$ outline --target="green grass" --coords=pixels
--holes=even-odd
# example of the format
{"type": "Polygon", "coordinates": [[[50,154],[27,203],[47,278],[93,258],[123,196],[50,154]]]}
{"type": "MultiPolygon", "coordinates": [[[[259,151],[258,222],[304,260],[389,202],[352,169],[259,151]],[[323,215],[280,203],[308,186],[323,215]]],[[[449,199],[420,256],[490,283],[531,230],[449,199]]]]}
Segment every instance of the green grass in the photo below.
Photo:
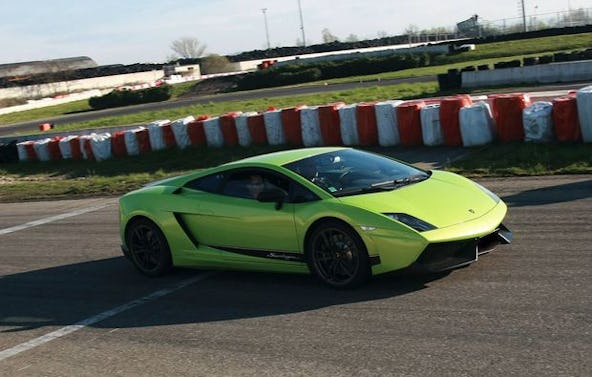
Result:
{"type": "Polygon", "coordinates": [[[285,108],[300,105],[320,105],[338,101],[353,103],[379,100],[431,96],[438,92],[438,85],[436,81],[427,83],[369,87],[301,96],[265,98],[243,101],[215,102],[203,105],[193,105],[165,110],[151,111],[119,116],[105,117],[85,122],[58,125],[59,132],[64,132],[85,129],[144,123],[160,119],[168,119],[172,120],[182,118],[191,115],[196,116],[206,114],[214,116],[233,111],[264,111],[270,106],[285,108]]]}
{"type": "MultiPolygon", "coordinates": [[[[13,163],[0,165],[0,202],[47,199],[73,198],[108,195],[119,195],[140,187],[148,182],[216,165],[254,155],[285,149],[281,146],[266,146],[262,147],[215,149],[217,148],[195,148],[154,152],[144,156],[132,156],[99,162],[62,160],[54,162],[13,163]]],[[[493,145],[472,149],[470,154],[464,159],[453,163],[445,169],[472,177],[491,176],[516,176],[562,174],[592,174],[592,145],[578,144],[518,144],[493,145]]],[[[399,148],[369,148],[374,152],[396,156],[399,148]]]]}
{"type": "Polygon", "coordinates": [[[492,145],[477,149],[472,153],[470,157],[453,163],[447,170],[474,177],[483,176],[525,176],[571,174],[592,174],[592,144],[577,144],[573,143],[551,144],[517,143],[492,145]]]}

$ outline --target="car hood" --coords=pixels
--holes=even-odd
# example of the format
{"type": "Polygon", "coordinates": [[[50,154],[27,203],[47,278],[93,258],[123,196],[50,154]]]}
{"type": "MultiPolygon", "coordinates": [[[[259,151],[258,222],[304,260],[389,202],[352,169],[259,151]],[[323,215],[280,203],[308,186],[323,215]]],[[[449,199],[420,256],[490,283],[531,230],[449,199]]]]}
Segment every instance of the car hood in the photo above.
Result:
{"type": "Polygon", "coordinates": [[[378,213],[403,213],[414,216],[439,228],[450,226],[475,219],[482,216],[491,210],[497,203],[471,181],[453,173],[434,171],[431,177],[427,180],[412,184],[390,191],[349,196],[338,198],[342,203],[354,206],[378,213]]]}

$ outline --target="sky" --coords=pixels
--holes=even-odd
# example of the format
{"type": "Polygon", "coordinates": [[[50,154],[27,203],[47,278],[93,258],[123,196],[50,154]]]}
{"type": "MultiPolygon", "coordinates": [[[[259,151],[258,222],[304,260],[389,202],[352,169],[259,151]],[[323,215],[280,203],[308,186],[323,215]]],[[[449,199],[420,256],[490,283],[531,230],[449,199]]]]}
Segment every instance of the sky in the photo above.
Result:
{"type": "MultiPolygon", "coordinates": [[[[266,48],[265,17],[268,27],[271,47],[294,46],[302,37],[298,0],[261,0],[255,1],[221,0],[8,0],[2,3],[3,20],[0,24],[0,64],[81,56],[88,56],[100,65],[144,63],[163,63],[172,55],[171,42],[182,37],[192,37],[207,45],[206,53],[230,55],[246,51],[266,48]]],[[[451,27],[477,13],[482,20],[516,22],[521,18],[521,0],[478,1],[472,0],[415,0],[411,1],[389,0],[300,0],[306,44],[322,44],[322,29],[327,29],[343,41],[352,33],[360,39],[375,39],[380,34],[401,35],[411,24],[425,30],[434,27],[451,27]]],[[[558,13],[569,9],[592,8],[592,0],[525,0],[525,8],[527,16],[543,18],[556,17],[558,13]]]]}

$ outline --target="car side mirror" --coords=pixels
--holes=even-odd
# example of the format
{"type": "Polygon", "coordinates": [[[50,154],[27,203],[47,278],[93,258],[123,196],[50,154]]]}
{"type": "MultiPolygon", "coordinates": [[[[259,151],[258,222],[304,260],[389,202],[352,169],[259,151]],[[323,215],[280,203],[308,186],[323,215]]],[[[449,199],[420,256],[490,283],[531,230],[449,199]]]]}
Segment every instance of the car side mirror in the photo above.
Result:
{"type": "Polygon", "coordinates": [[[257,200],[261,202],[272,202],[276,203],[275,208],[277,210],[281,209],[286,198],[288,194],[284,190],[277,188],[271,188],[263,191],[258,195],[257,200]]]}

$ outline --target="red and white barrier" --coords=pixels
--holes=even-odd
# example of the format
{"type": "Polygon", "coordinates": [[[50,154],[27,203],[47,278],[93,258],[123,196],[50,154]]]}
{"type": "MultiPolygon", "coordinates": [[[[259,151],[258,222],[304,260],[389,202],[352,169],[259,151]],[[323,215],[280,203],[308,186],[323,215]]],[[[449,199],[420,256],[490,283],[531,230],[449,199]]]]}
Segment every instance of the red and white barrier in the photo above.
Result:
{"type": "Polygon", "coordinates": [[[220,117],[213,117],[203,121],[203,127],[206,139],[207,145],[209,147],[214,147],[218,148],[224,146],[224,138],[220,126],[220,117]]]}
{"type": "Polygon", "coordinates": [[[204,127],[204,122],[211,117],[208,115],[201,115],[196,119],[187,124],[187,131],[191,145],[195,147],[206,146],[207,144],[205,132],[204,127]]]}
{"type": "Polygon", "coordinates": [[[39,161],[45,162],[50,160],[50,157],[48,145],[51,140],[50,138],[43,138],[45,139],[40,139],[35,141],[33,145],[36,154],[39,161]]]}
{"type": "Polygon", "coordinates": [[[184,149],[191,145],[191,141],[187,129],[187,125],[196,119],[192,115],[184,118],[173,121],[170,126],[174,136],[176,145],[180,148],[184,149]]]}
{"type": "Polygon", "coordinates": [[[285,144],[292,146],[303,146],[301,120],[301,110],[307,107],[305,106],[298,106],[281,110],[281,119],[285,140],[285,144]]]}
{"type": "Polygon", "coordinates": [[[444,136],[440,121],[440,104],[430,104],[420,109],[420,114],[422,135],[423,145],[428,146],[436,146],[444,144],[444,136]]]}
{"type": "Polygon", "coordinates": [[[144,127],[137,128],[125,131],[124,138],[125,143],[127,152],[129,156],[135,156],[140,154],[142,150],[145,150],[150,147],[148,132],[148,130],[144,127]],[[141,144],[144,144],[142,149],[141,144]],[[148,140],[145,138],[148,137],[148,140]],[[145,142],[148,141],[148,143],[145,142]]]}
{"type": "Polygon", "coordinates": [[[170,120],[166,119],[167,120],[160,120],[152,122],[147,125],[149,136],[151,149],[154,151],[162,150],[167,148],[167,144],[165,139],[164,128],[170,124],[170,120]]]}
{"type": "Polygon", "coordinates": [[[422,109],[426,104],[422,101],[411,101],[409,102],[405,102],[401,104],[396,108],[401,144],[405,146],[417,146],[422,144],[423,140],[422,133],[421,118],[420,114],[422,109]]]}
{"type": "Polygon", "coordinates": [[[319,115],[319,107],[308,107],[300,109],[300,114],[302,134],[302,141],[304,146],[309,147],[323,146],[323,141],[321,133],[319,115]]]}
{"type": "Polygon", "coordinates": [[[113,157],[122,157],[127,156],[127,151],[125,143],[125,131],[119,131],[112,134],[111,140],[111,151],[113,157]]]}
{"type": "Polygon", "coordinates": [[[359,103],[356,109],[357,132],[358,136],[358,145],[363,146],[374,146],[378,144],[378,136],[376,112],[375,113],[374,103],[359,103]]]}
{"type": "Polygon", "coordinates": [[[285,139],[284,130],[282,125],[281,110],[270,110],[263,113],[267,140],[268,140],[269,145],[280,145],[285,144],[285,139]]]}
{"type": "Polygon", "coordinates": [[[250,133],[248,121],[249,117],[256,116],[258,112],[245,112],[247,113],[242,113],[235,118],[235,123],[239,145],[243,147],[247,147],[251,145],[252,141],[251,135],[250,133]]]}
{"type": "Polygon", "coordinates": [[[510,142],[523,141],[524,137],[524,130],[522,114],[524,109],[531,104],[530,98],[524,94],[504,94],[500,95],[491,96],[493,103],[493,113],[496,125],[497,133],[500,142],[510,142]]]}
{"type": "Polygon", "coordinates": [[[80,146],[79,137],[74,135],[70,135],[63,138],[59,140],[59,148],[63,159],[80,159],[80,146]]]}
{"type": "Polygon", "coordinates": [[[111,147],[111,133],[99,133],[101,134],[91,133],[93,134],[81,136],[81,143],[80,143],[82,155],[83,155],[84,159],[93,160],[100,162],[112,158],[111,147]]]}
{"type": "Polygon", "coordinates": [[[469,107],[464,107],[459,110],[459,120],[462,142],[464,147],[470,147],[479,146],[492,143],[495,137],[495,125],[489,104],[483,101],[480,101],[469,107]]]}
{"type": "Polygon", "coordinates": [[[462,140],[459,121],[459,113],[461,108],[472,105],[472,100],[470,96],[466,95],[456,95],[458,96],[444,98],[440,104],[440,122],[445,144],[449,146],[458,146],[462,144],[462,140]]]}
{"type": "Polygon", "coordinates": [[[553,127],[552,111],[553,107],[552,103],[540,101],[541,102],[535,102],[531,105],[525,108],[523,112],[524,137],[524,141],[529,142],[549,142],[553,140],[553,127]]]}
{"type": "Polygon", "coordinates": [[[355,104],[341,106],[338,110],[340,122],[340,129],[341,137],[343,145],[350,146],[354,146],[359,144],[358,138],[357,115],[357,105],[355,104]]]}
{"type": "Polygon", "coordinates": [[[266,128],[264,114],[258,113],[259,114],[249,115],[247,119],[247,123],[251,139],[252,144],[257,145],[266,145],[268,144],[266,128]]]}
{"type": "Polygon", "coordinates": [[[398,128],[398,122],[397,118],[396,107],[404,101],[396,100],[379,102],[374,105],[375,110],[379,145],[385,147],[398,145],[400,142],[400,138],[398,128]]]}
{"type": "Polygon", "coordinates": [[[576,97],[577,99],[577,105],[579,117],[580,127],[583,143],[592,142],[592,86],[588,86],[577,91],[576,97]]]}
{"type": "Polygon", "coordinates": [[[233,147],[239,145],[238,135],[236,127],[236,119],[242,112],[231,112],[225,114],[220,117],[220,129],[222,134],[224,146],[229,147],[233,147]]]}
{"type": "Polygon", "coordinates": [[[553,119],[555,135],[558,141],[563,142],[576,142],[581,141],[581,137],[580,124],[578,114],[577,99],[573,96],[563,96],[565,97],[560,97],[553,100],[553,119]]]}
{"type": "Polygon", "coordinates": [[[19,161],[47,161],[59,159],[84,159],[100,161],[114,157],[140,155],[155,150],[176,147],[224,147],[259,145],[327,146],[336,145],[359,146],[416,146],[457,145],[459,134],[462,145],[468,147],[489,144],[497,137],[500,142],[530,141],[547,142],[551,140],[592,142],[592,85],[550,102],[531,104],[527,95],[518,93],[490,96],[492,109],[485,101],[472,105],[470,97],[463,95],[441,99],[435,98],[425,100],[350,104],[336,103],[315,107],[300,106],[281,110],[270,108],[263,113],[248,113],[234,112],[211,118],[205,114],[196,119],[191,116],[171,122],[167,120],[152,122],[148,126],[107,134],[96,134],[21,142],[17,144],[19,161]]]}

